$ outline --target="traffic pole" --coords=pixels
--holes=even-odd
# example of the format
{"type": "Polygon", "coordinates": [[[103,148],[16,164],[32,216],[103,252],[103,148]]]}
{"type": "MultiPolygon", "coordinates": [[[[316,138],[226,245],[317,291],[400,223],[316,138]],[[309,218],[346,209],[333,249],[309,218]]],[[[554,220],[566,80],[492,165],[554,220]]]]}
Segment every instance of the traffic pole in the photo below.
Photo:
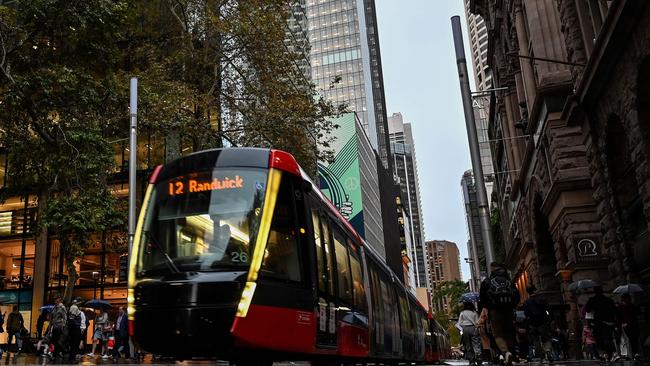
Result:
{"type": "Polygon", "coordinates": [[[134,240],[136,221],[136,183],[137,161],[137,87],[138,81],[135,77],[130,79],[130,139],[129,162],[129,200],[128,223],[128,232],[129,236],[128,247],[128,253],[130,258],[134,240]]]}
{"type": "Polygon", "coordinates": [[[487,193],[485,185],[474,113],[471,96],[461,25],[460,16],[453,16],[451,20],[456,59],[463,105],[472,165],[477,193],[478,209],[482,238],[483,238],[485,255],[488,268],[494,260],[494,250],[487,193]]]}

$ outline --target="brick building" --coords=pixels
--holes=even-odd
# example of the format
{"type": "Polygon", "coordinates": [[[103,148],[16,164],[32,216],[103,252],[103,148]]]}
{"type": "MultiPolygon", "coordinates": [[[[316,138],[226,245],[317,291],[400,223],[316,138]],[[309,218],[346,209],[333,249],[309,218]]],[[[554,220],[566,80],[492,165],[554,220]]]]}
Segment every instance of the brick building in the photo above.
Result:
{"type": "MultiPolygon", "coordinates": [[[[650,213],[650,7],[647,1],[631,0],[471,0],[470,11],[482,15],[488,27],[488,61],[493,73],[494,88],[508,88],[494,93],[491,99],[490,138],[496,140],[492,147],[496,180],[494,189],[501,215],[508,267],[512,270],[520,289],[532,282],[546,294],[554,309],[554,320],[569,327],[572,342],[579,344],[580,312],[587,296],[569,292],[568,284],[586,277],[600,281],[608,292],[624,282],[650,284],[650,238],[647,231],[650,213]]],[[[647,298],[637,297],[636,302],[647,302],[647,298]]]]}
{"type": "MultiPolygon", "coordinates": [[[[444,240],[425,241],[429,274],[429,282],[432,288],[432,294],[435,293],[436,289],[446,282],[451,281],[462,280],[460,269],[460,261],[459,250],[456,243],[444,240]]],[[[450,310],[453,304],[449,302],[451,301],[448,297],[432,304],[434,311],[442,311],[446,312],[450,310]]]]}

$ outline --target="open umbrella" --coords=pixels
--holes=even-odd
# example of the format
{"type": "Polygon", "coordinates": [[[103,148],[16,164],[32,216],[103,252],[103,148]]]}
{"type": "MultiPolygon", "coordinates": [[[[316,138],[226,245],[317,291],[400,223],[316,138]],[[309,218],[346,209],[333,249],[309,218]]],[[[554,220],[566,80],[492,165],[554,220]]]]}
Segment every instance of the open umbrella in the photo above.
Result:
{"type": "Polygon", "coordinates": [[[598,282],[588,279],[583,279],[585,280],[581,280],[571,283],[568,288],[570,291],[574,291],[579,290],[588,289],[601,286],[598,282]]]}
{"type": "Polygon", "coordinates": [[[479,293],[475,292],[469,292],[461,295],[459,299],[460,302],[475,302],[479,300],[479,293]]]}
{"type": "Polygon", "coordinates": [[[100,308],[102,309],[111,308],[112,306],[108,301],[97,299],[93,299],[86,302],[85,305],[87,307],[99,309],[100,308]]]}
{"type": "Polygon", "coordinates": [[[625,284],[627,285],[622,285],[617,287],[613,292],[613,293],[618,294],[626,294],[643,292],[644,291],[642,287],[640,285],[636,284],[625,284]]]}
{"type": "Polygon", "coordinates": [[[51,305],[45,305],[40,308],[40,310],[44,311],[45,312],[49,312],[53,310],[54,306],[55,305],[49,304],[51,305]]]}

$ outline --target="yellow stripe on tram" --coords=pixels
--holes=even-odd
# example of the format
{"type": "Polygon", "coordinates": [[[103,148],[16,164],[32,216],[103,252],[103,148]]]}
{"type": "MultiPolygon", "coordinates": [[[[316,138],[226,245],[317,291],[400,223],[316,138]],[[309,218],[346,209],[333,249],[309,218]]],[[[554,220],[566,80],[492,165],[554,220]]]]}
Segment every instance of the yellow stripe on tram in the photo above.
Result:
{"type": "Polygon", "coordinates": [[[246,283],[237,310],[236,317],[246,317],[256,286],[256,282],[262,263],[266,249],[272,219],[276,203],[281,180],[282,172],[276,169],[270,169],[267,181],[267,188],[258,232],[256,238],[254,249],[246,283]]]}

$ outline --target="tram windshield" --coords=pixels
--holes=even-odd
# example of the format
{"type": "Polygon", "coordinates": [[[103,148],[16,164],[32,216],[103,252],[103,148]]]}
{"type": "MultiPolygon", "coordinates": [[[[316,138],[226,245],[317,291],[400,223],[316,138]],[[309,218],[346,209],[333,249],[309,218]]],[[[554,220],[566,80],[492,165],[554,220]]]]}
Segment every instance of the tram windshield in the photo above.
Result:
{"type": "Polygon", "coordinates": [[[261,169],[241,168],[220,168],[212,171],[187,174],[157,183],[152,192],[141,235],[137,271],[138,276],[153,275],[190,271],[210,271],[248,267],[255,235],[259,226],[266,185],[267,171],[261,169]]]}

